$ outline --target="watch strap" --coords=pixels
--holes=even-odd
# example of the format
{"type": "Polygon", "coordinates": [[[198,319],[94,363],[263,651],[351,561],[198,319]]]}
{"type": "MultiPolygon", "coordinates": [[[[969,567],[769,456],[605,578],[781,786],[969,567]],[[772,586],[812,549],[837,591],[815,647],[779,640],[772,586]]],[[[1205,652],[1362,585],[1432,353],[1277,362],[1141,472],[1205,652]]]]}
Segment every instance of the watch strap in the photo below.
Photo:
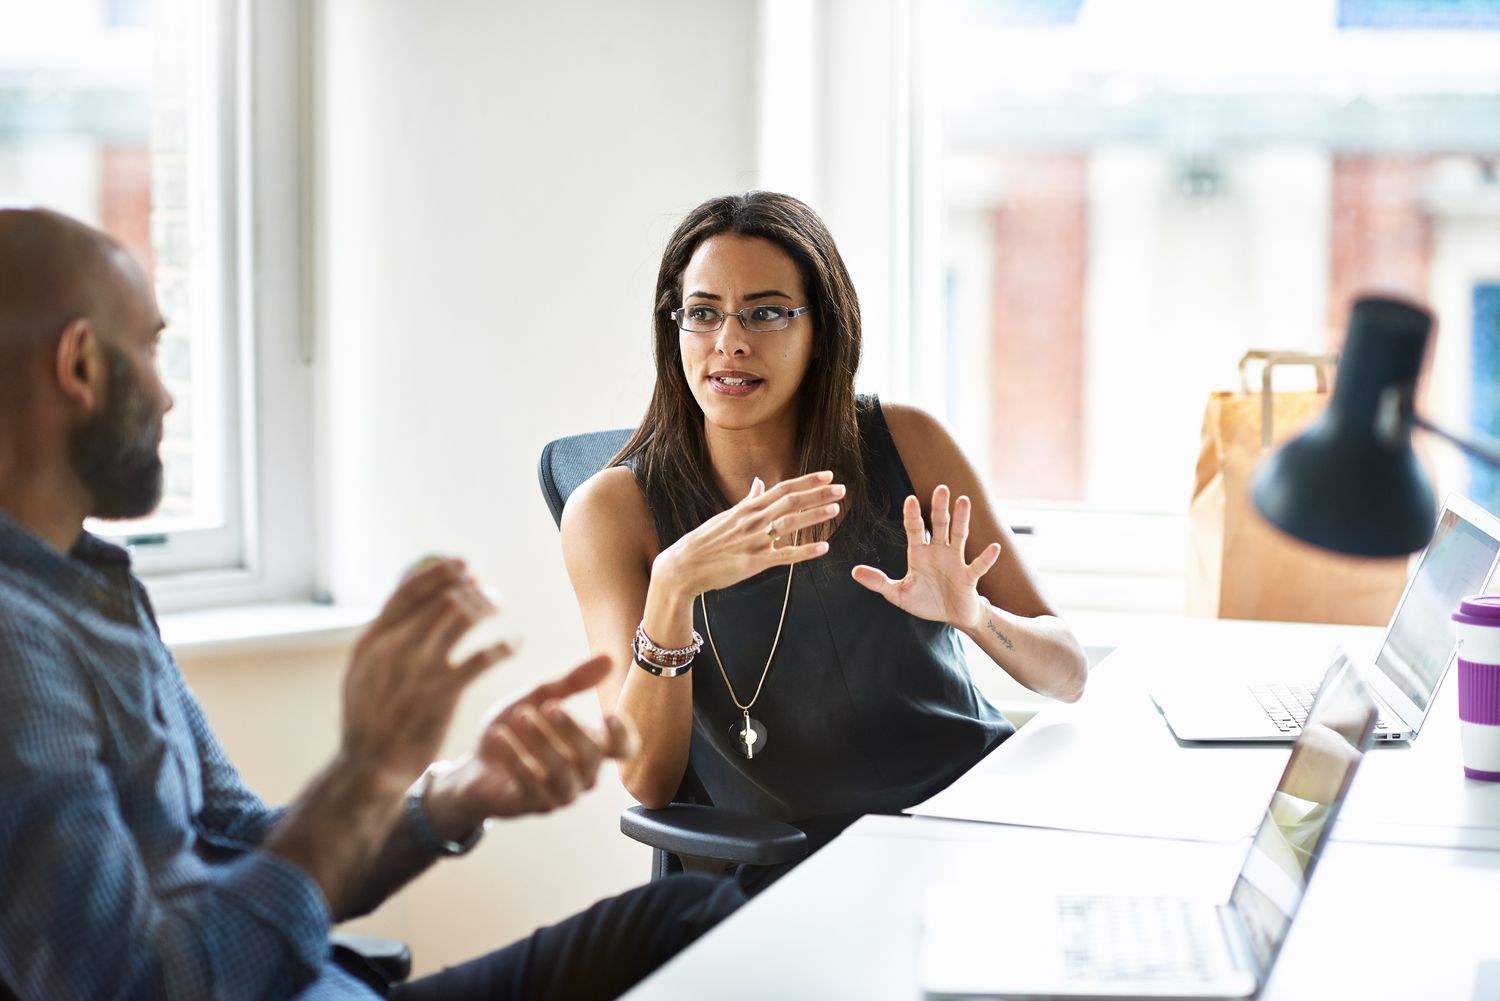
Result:
{"type": "Polygon", "coordinates": [[[403,814],[409,830],[421,848],[435,855],[453,857],[465,855],[477,845],[484,833],[484,824],[479,825],[461,841],[450,841],[439,837],[430,824],[425,807],[425,799],[434,777],[441,769],[436,766],[430,766],[409,790],[403,804],[403,814]]]}

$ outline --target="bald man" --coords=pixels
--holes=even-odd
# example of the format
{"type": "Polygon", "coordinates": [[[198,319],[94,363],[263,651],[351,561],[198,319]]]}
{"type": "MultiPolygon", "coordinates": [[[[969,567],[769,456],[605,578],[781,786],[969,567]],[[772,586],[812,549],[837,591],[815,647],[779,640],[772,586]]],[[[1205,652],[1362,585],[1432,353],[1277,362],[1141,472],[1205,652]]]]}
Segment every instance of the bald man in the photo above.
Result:
{"type": "Polygon", "coordinates": [[[620,993],[740,903],[733,882],[677,876],[610,900],[502,950],[415,982],[390,986],[357,955],[329,947],[331,923],[367,912],[436,859],[472,849],[486,820],[554,810],[591,786],[603,759],[630,754],[634,739],[616,718],[597,731],[578,723],[559,702],[598,683],[608,672],[607,658],[595,658],[491,714],[471,752],[445,767],[431,766],[461,693],[474,678],[510,653],[502,643],[451,666],[449,652],[471,625],[493,611],[458,560],[440,560],[405,579],[354,647],[345,679],[340,749],[289,809],[271,810],[242,783],[160,639],[146,595],[124,551],[82,530],[85,517],[126,518],[148,515],[161,499],[163,417],[173,405],[154,364],[163,323],[147,278],[124,249],[105,235],[54,212],[0,210],[0,810],[0,994],[27,999],[181,998],[268,999],[604,998],[620,993]]]}

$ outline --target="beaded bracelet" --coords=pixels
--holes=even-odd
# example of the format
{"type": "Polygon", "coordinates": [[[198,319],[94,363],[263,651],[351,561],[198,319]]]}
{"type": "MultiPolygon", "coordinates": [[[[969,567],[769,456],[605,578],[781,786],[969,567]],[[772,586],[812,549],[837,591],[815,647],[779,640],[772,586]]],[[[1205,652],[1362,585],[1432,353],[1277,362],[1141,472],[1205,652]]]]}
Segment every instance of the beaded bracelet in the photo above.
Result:
{"type": "Polygon", "coordinates": [[[638,627],[631,644],[632,653],[638,666],[655,676],[664,677],[674,677],[687,672],[703,643],[702,637],[694,630],[692,643],[682,648],[664,648],[652,642],[645,632],[643,622],[638,627]]]}
{"type": "Polygon", "coordinates": [[[670,667],[656,664],[640,654],[635,655],[635,664],[654,676],[668,678],[676,677],[687,673],[691,668],[691,663],[676,667],[670,667]]]}
{"type": "Polygon", "coordinates": [[[644,670],[655,676],[662,677],[674,677],[686,673],[691,667],[691,661],[675,664],[663,664],[655,661],[632,641],[631,647],[635,663],[644,670]]]}
{"type": "Polygon", "coordinates": [[[684,647],[676,648],[668,648],[659,646],[648,637],[644,629],[643,620],[635,632],[633,648],[648,657],[652,662],[662,666],[675,667],[691,663],[703,646],[703,637],[695,631],[692,634],[692,642],[684,647]]]}

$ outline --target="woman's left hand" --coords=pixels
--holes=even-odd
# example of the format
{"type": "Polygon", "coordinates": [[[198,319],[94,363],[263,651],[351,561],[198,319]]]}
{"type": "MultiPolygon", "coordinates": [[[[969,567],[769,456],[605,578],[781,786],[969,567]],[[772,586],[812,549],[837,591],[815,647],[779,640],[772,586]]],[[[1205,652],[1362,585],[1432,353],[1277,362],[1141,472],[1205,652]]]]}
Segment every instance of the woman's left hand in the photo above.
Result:
{"type": "Polygon", "coordinates": [[[903,522],[908,541],[906,577],[896,582],[879,569],[866,565],[856,566],[851,573],[857,582],[882,596],[902,610],[923,619],[946,622],[961,629],[980,616],[984,603],[977,591],[977,581],[994,566],[1002,550],[999,542],[990,544],[971,562],[966,562],[964,554],[969,532],[971,503],[967,496],[960,496],[949,512],[950,490],[945,484],[935,487],[931,505],[932,532],[929,540],[916,496],[907,496],[903,508],[903,522]]]}

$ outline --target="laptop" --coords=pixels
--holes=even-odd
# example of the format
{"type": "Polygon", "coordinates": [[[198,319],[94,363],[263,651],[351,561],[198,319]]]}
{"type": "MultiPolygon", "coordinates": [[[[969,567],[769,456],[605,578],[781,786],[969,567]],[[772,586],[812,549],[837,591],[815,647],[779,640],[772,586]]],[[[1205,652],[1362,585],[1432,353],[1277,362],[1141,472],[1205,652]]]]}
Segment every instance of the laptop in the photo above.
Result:
{"type": "MultiPolygon", "coordinates": [[[[1456,643],[1449,616],[1462,597],[1485,590],[1500,559],[1500,520],[1463,496],[1449,495],[1442,510],[1432,539],[1418,560],[1387,627],[1378,655],[1364,674],[1379,704],[1376,740],[1409,740],[1417,737],[1439,685],[1455,655],[1456,643]]],[[[1289,742],[1296,737],[1312,701],[1312,691],[1291,679],[1247,682],[1235,678],[1215,677],[1167,680],[1154,686],[1151,696],[1177,739],[1190,742],[1249,741],[1289,742]]]]}
{"type": "Polygon", "coordinates": [[[1169,897],[1012,895],[997,904],[993,891],[965,884],[939,885],[929,893],[924,914],[921,981],[928,1001],[1014,996],[1064,998],[1244,998],[1256,995],[1267,979],[1372,733],[1376,712],[1372,696],[1347,656],[1338,656],[1328,670],[1303,733],[1298,737],[1227,901],[1169,897]]]}

